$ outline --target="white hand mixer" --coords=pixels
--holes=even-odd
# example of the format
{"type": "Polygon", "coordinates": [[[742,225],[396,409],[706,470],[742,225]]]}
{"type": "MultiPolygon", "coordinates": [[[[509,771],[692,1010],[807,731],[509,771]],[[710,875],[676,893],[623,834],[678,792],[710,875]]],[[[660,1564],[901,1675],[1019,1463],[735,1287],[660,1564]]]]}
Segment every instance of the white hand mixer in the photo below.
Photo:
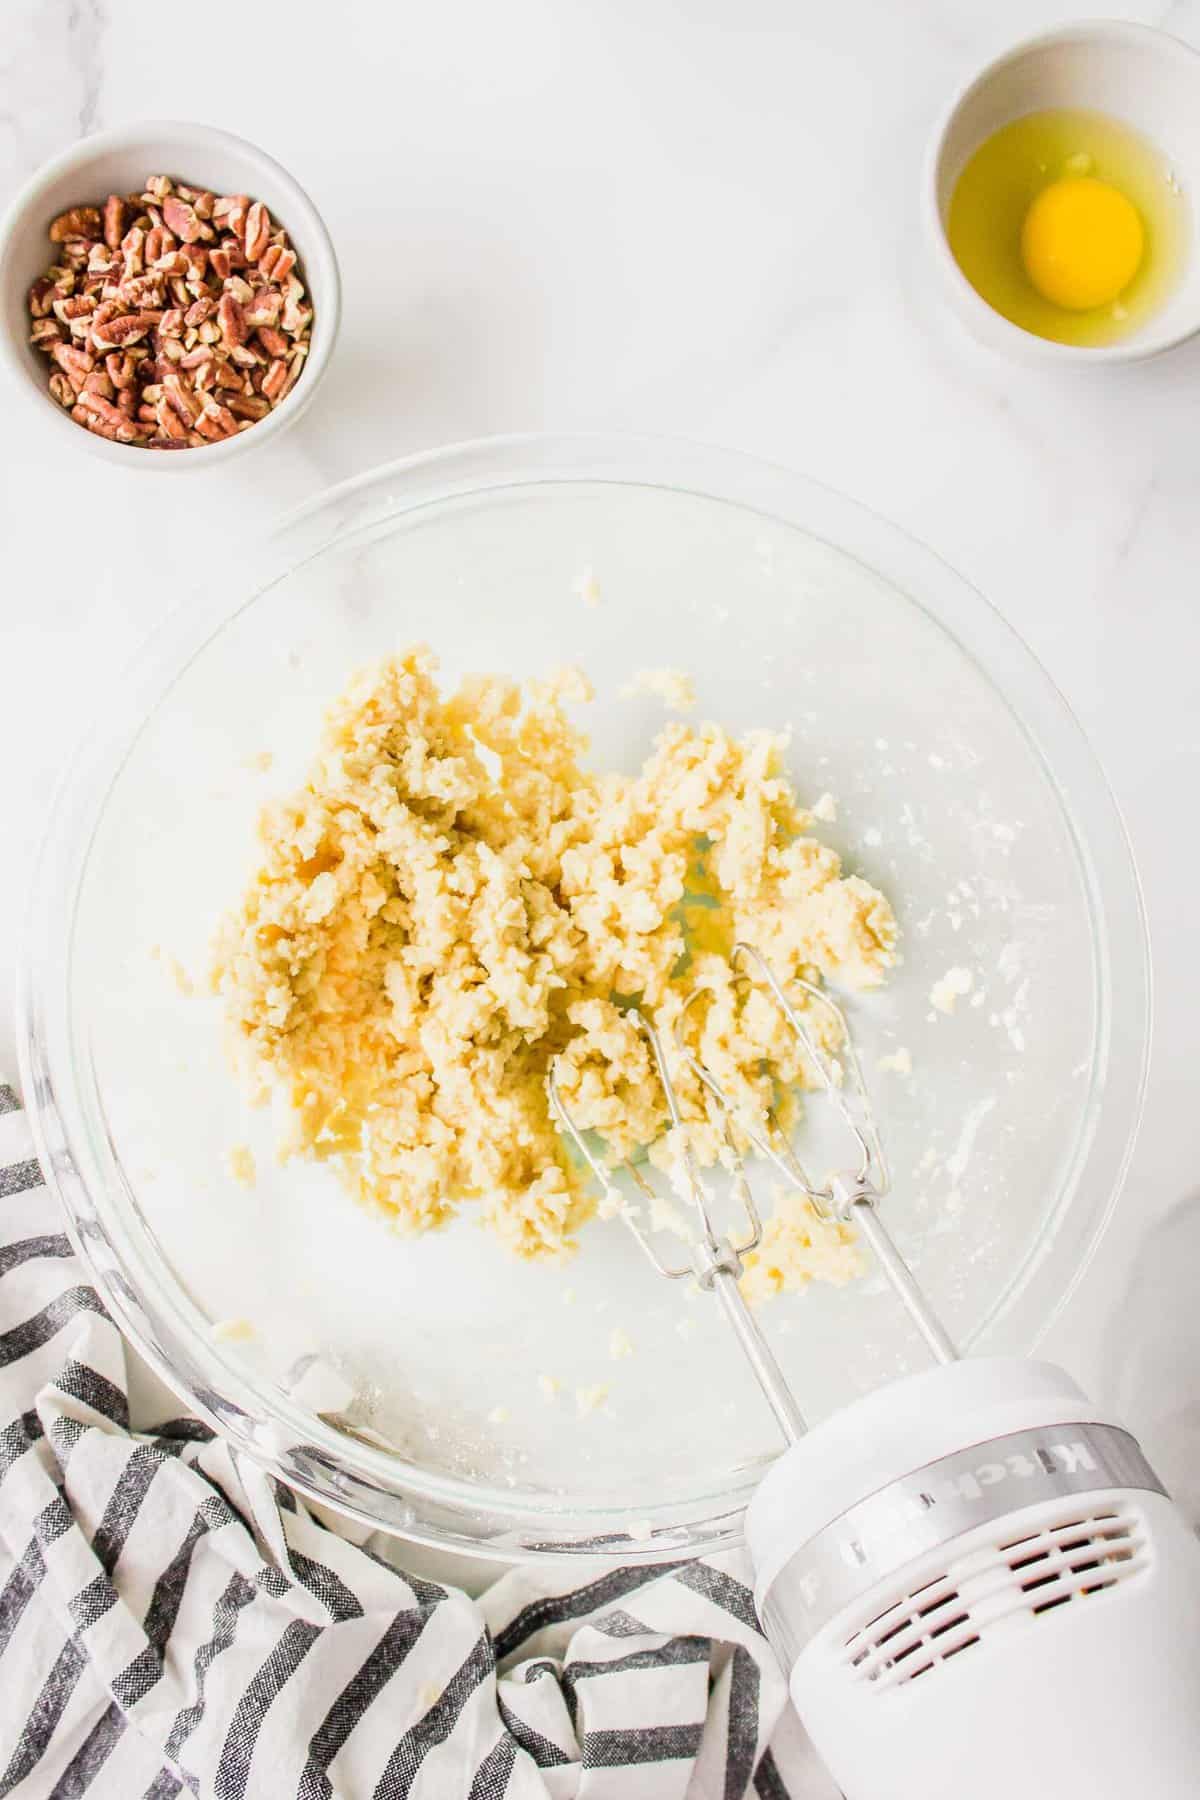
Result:
{"type": "MultiPolygon", "coordinates": [[[[759,1616],[787,1672],[795,1709],[848,1800],[1195,1800],[1200,1793],[1200,1545],[1128,1431],[1101,1418],[1069,1375],[1047,1363],[997,1357],[961,1360],[878,1216],[889,1178],[866,1087],[843,1013],[822,990],[800,981],[807,1005],[834,1015],[843,1042],[836,1069],[758,951],[737,944],[730,958],[738,974],[767,988],[857,1141],[857,1166],[816,1187],[774,1124],[737,1117],[719,1081],[685,1046],[686,1007],[675,1044],[724,1118],[734,1196],[747,1213],[747,1231],[736,1243],[717,1231],[690,1150],[664,1047],[649,1018],[631,1015],[649,1042],[681,1149],[681,1177],[696,1220],[690,1262],[664,1261],[629,1203],[619,1208],[656,1270],[670,1279],[691,1278],[718,1296],[789,1445],[755,1494],[745,1519],[759,1616]],[[738,1286],[743,1256],[760,1241],[761,1226],[731,1127],[828,1218],[854,1221],[937,1362],[856,1402],[811,1430],[738,1286]]],[[[609,1174],[570,1118],[551,1070],[550,1095],[557,1117],[605,1193],[615,1196],[609,1174]]],[[[641,1169],[625,1165],[644,1194],[653,1193],[641,1169]]]]}

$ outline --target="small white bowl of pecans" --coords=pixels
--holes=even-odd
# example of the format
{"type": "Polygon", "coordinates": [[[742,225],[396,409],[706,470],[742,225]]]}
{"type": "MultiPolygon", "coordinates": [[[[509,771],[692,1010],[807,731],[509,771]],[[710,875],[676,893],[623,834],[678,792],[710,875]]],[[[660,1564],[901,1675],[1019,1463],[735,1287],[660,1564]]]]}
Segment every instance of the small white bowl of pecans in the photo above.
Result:
{"type": "Polygon", "coordinates": [[[341,310],[337,261],[326,228],[308,196],[279,164],[248,142],[223,131],[185,123],[144,122],[89,136],[45,166],[18,197],[0,228],[0,357],[52,426],[109,460],[145,468],[211,467],[295,423],[314,395],[333,348],[341,310]]]}

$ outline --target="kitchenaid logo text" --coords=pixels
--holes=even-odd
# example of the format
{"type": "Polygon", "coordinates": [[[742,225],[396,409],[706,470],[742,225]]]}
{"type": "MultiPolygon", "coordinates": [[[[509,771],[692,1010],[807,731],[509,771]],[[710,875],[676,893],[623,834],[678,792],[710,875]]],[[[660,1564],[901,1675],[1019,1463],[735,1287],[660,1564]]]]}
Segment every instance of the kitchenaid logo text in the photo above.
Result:
{"type": "Polygon", "coordinates": [[[839,1540],[840,1555],[852,1567],[859,1567],[886,1555],[896,1537],[911,1537],[913,1522],[922,1520],[940,1505],[978,1503],[990,1498],[990,1491],[1005,1483],[1015,1484],[1096,1473],[1098,1466],[1088,1446],[1077,1439],[1038,1446],[950,1474],[923,1480],[920,1489],[881,1496],[865,1504],[871,1516],[865,1527],[839,1540]]]}

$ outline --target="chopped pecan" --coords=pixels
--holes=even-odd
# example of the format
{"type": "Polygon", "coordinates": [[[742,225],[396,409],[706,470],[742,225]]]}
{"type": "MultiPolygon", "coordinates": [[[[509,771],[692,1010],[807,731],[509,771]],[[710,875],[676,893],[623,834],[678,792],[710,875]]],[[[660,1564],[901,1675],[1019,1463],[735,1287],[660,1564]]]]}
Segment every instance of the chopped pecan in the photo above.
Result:
{"type": "Polygon", "coordinates": [[[201,436],[215,441],[224,438],[237,430],[237,421],[226,406],[213,400],[211,396],[205,399],[203,410],[195,422],[195,429],[201,436]]]}
{"type": "Polygon", "coordinates": [[[296,265],[295,253],[289,248],[272,243],[259,259],[259,268],[267,278],[276,283],[283,283],[296,265]]]}
{"type": "Polygon", "coordinates": [[[288,363],[282,359],[276,359],[271,364],[262,381],[261,392],[272,404],[281,396],[288,374],[288,363]]]}
{"type": "Polygon", "coordinates": [[[244,314],[247,324],[252,328],[263,326],[273,327],[278,324],[283,304],[283,296],[277,289],[268,287],[258,290],[245,305],[244,314]]]}
{"type": "Polygon", "coordinates": [[[106,372],[97,368],[84,379],[81,393],[97,394],[109,400],[113,399],[115,395],[115,389],[106,372]]]}
{"type": "Polygon", "coordinates": [[[271,358],[282,358],[287,356],[290,346],[290,340],[280,331],[268,325],[260,325],[257,330],[257,340],[271,358]]]}
{"type": "Polygon", "coordinates": [[[186,385],[180,373],[176,371],[164,375],[162,383],[166,399],[188,426],[195,423],[200,414],[202,404],[186,385]]]}
{"type": "Polygon", "coordinates": [[[164,398],[155,409],[159,428],[165,436],[178,440],[186,438],[190,421],[181,416],[170,401],[164,398]]]}
{"type": "Polygon", "coordinates": [[[217,315],[221,336],[225,344],[230,347],[244,343],[249,333],[248,318],[232,293],[224,292],[218,304],[217,315]]]}
{"type": "Polygon", "coordinates": [[[171,179],[164,175],[153,175],[147,178],[143,198],[149,202],[160,201],[173,192],[174,185],[171,179]]]}
{"type": "Polygon", "coordinates": [[[118,441],[131,442],[142,434],[136,424],[108,400],[96,393],[85,390],[78,397],[76,411],[81,410],[92,419],[97,420],[97,428],[103,426],[109,429],[102,434],[115,436],[118,441]]]}
{"type": "Polygon", "coordinates": [[[93,206],[80,206],[66,210],[54,219],[49,228],[50,241],[59,245],[70,239],[84,238],[89,239],[99,236],[101,231],[101,217],[99,209],[93,206]]]}
{"type": "Polygon", "coordinates": [[[105,359],[105,368],[115,388],[119,390],[132,389],[137,365],[131,352],[110,352],[105,359]]]}
{"type": "Polygon", "coordinates": [[[209,252],[209,258],[210,266],[215,276],[222,282],[228,279],[231,272],[231,265],[229,253],[226,249],[218,246],[212,248],[209,252]]]}
{"type": "Polygon", "coordinates": [[[165,282],[163,276],[153,271],[146,274],[132,277],[121,283],[116,297],[124,305],[134,310],[142,310],[161,306],[165,282]]]}
{"type": "Polygon", "coordinates": [[[177,338],[183,335],[184,323],[184,312],[178,308],[171,308],[164,312],[158,326],[158,331],[160,338],[177,338]]]}
{"type": "Polygon", "coordinates": [[[211,297],[205,296],[194,301],[185,314],[185,324],[190,327],[197,327],[213,315],[216,309],[216,304],[211,297]]]}
{"type": "Polygon", "coordinates": [[[270,402],[262,396],[251,393],[231,397],[228,402],[230,412],[239,419],[252,422],[264,418],[271,410],[270,402]]]}
{"type": "Polygon", "coordinates": [[[286,285],[286,292],[281,322],[284,330],[295,337],[311,322],[311,310],[302,306],[305,290],[302,282],[294,274],[289,276],[286,285]]]}
{"type": "Polygon", "coordinates": [[[256,263],[268,244],[272,227],[269,214],[265,206],[260,202],[255,202],[249,209],[246,218],[244,250],[248,263],[256,263]]]}
{"type": "Polygon", "coordinates": [[[51,347],[52,357],[59,367],[73,382],[77,381],[80,387],[87,375],[91,373],[95,367],[95,360],[89,353],[72,345],[57,343],[51,347]]]}
{"type": "Polygon", "coordinates": [[[185,245],[196,242],[202,235],[203,224],[189,201],[181,199],[176,195],[168,195],[163,199],[162,214],[165,223],[185,245]]]}
{"type": "Polygon", "coordinates": [[[49,378],[49,392],[59,405],[66,408],[73,407],[75,402],[75,391],[67,376],[60,371],[56,371],[49,378]]]}
{"type": "Polygon", "coordinates": [[[34,320],[31,328],[29,340],[32,345],[48,352],[51,346],[63,340],[63,327],[58,320],[52,317],[39,317],[34,320]]]}
{"type": "Polygon", "coordinates": [[[308,353],[308,343],[301,343],[293,350],[289,361],[288,374],[278,398],[280,401],[287,396],[300,376],[308,353]]]}
{"type": "Polygon", "coordinates": [[[53,309],[54,317],[65,324],[73,320],[85,317],[95,312],[98,303],[93,295],[79,294],[54,301],[53,309]]]}
{"type": "Polygon", "coordinates": [[[32,318],[41,318],[50,313],[57,293],[54,283],[48,276],[43,276],[33,283],[28,294],[28,309],[32,318]]]}
{"type": "Polygon", "coordinates": [[[126,209],[126,203],[120,195],[112,194],[107,198],[103,212],[103,234],[106,247],[114,250],[118,248],[125,228],[124,224],[126,209]]]}
{"type": "Polygon", "coordinates": [[[160,322],[164,315],[157,309],[122,315],[108,320],[100,327],[93,326],[93,338],[96,343],[110,349],[136,342],[160,322]]]}
{"type": "Polygon", "coordinates": [[[221,196],[215,200],[213,211],[213,223],[239,237],[243,235],[250,204],[249,197],[245,195],[221,196]]]}
{"type": "Polygon", "coordinates": [[[124,274],[127,279],[142,272],[144,266],[143,255],[146,238],[146,232],[134,224],[126,233],[120,246],[124,261],[124,274]]]}

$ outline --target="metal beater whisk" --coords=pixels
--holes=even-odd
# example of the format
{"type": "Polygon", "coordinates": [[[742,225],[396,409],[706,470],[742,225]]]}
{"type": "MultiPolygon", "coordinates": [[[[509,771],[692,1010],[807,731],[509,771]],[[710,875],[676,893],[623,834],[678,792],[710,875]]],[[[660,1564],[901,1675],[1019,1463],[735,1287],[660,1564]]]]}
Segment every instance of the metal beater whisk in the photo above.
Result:
{"type": "MultiPolygon", "coordinates": [[[[635,1008],[626,1013],[649,1043],[680,1151],[679,1168],[697,1228],[690,1261],[675,1264],[660,1255],[636,1208],[617,1196],[608,1171],[591,1149],[562,1100],[555,1066],[551,1067],[547,1088],[555,1115],[613,1207],[619,1211],[655,1270],[668,1279],[692,1278],[719,1298],[786,1439],[792,1444],[806,1432],[806,1422],[773,1353],[739,1288],[744,1256],[761,1242],[762,1226],[734,1134],[735,1125],[756,1152],[782,1173],[791,1188],[800,1189],[820,1219],[855,1222],[893,1289],[939,1362],[957,1361],[957,1350],[926,1300],[877,1213],[877,1202],[889,1191],[889,1175],[867,1089],[844,1013],[824,991],[798,977],[795,985],[837,1022],[841,1047],[837,1063],[822,1050],[765,959],[752,946],[738,942],[730,953],[730,965],[739,981],[758,981],[769,993],[856,1141],[857,1165],[833,1175],[823,1187],[814,1183],[772,1115],[765,1126],[738,1113],[718,1080],[685,1043],[690,1009],[711,990],[699,986],[684,1006],[676,1026],[676,1049],[719,1109],[728,1153],[721,1163],[732,1173],[732,1192],[745,1215],[746,1229],[734,1239],[717,1231],[694,1160],[662,1041],[652,1021],[635,1008]]],[[[623,1165],[640,1192],[653,1204],[657,1193],[641,1169],[628,1161],[623,1165]]]]}

